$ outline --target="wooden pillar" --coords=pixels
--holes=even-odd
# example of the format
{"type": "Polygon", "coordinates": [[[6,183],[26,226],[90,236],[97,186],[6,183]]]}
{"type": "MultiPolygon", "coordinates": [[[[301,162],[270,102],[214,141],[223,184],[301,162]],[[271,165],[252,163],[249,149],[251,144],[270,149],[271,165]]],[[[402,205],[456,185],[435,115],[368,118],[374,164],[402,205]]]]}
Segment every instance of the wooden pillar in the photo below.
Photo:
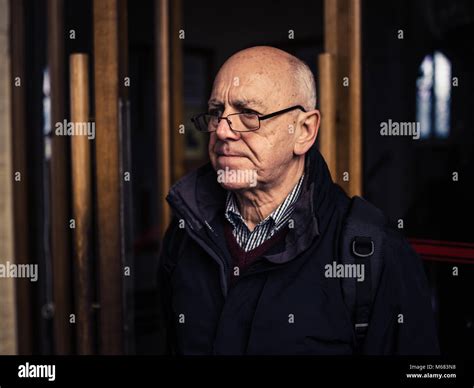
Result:
{"type": "Polygon", "coordinates": [[[361,41],[362,37],[361,30],[361,0],[353,0],[349,2],[349,23],[348,27],[349,31],[348,36],[350,37],[349,46],[349,75],[350,80],[349,95],[349,115],[350,123],[349,146],[349,166],[351,177],[349,181],[349,193],[352,195],[362,195],[362,166],[363,161],[362,138],[362,116],[361,112],[362,100],[362,84],[361,61],[361,41]]]}
{"type": "Polygon", "coordinates": [[[119,57],[118,46],[118,0],[94,0],[94,71],[95,93],[96,141],[96,172],[99,260],[99,292],[100,302],[99,325],[99,346],[101,354],[121,354],[123,350],[123,268],[122,245],[121,190],[120,142],[118,100],[119,68],[118,61],[119,57]]]}
{"type": "Polygon", "coordinates": [[[334,179],[340,185],[351,195],[360,195],[362,191],[362,130],[361,107],[361,27],[360,0],[325,0],[324,7],[324,17],[325,53],[320,58],[322,84],[321,89],[322,111],[323,121],[321,131],[323,138],[326,125],[331,133],[326,134],[329,138],[321,142],[321,150],[324,156],[335,153],[336,161],[331,161],[334,171],[331,171],[334,179]],[[324,119],[325,113],[324,108],[329,110],[328,118],[324,119]]]}
{"type": "MultiPolygon", "coordinates": [[[[25,121],[26,113],[26,87],[25,58],[25,29],[24,0],[12,0],[10,4],[11,20],[11,50],[12,78],[11,82],[12,100],[12,161],[14,174],[13,181],[14,244],[15,260],[16,264],[28,264],[30,259],[29,240],[28,183],[27,168],[26,125],[25,121]]],[[[31,354],[33,349],[32,324],[32,305],[31,282],[27,279],[16,279],[17,316],[18,354],[26,355],[31,354]]]]}
{"type": "Polygon", "coordinates": [[[134,292],[135,288],[134,273],[134,239],[133,218],[132,161],[131,138],[130,111],[130,84],[136,80],[130,80],[128,57],[129,59],[128,40],[128,0],[118,0],[119,46],[119,107],[120,111],[119,116],[119,125],[121,136],[121,163],[123,175],[122,196],[122,233],[123,237],[122,242],[122,246],[123,268],[129,267],[130,271],[129,274],[123,278],[123,321],[124,333],[123,352],[126,354],[135,354],[135,317],[134,292]]]}
{"type": "MultiPolygon", "coordinates": [[[[75,227],[73,235],[73,242],[75,307],[76,319],[76,333],[77,353],[82,355],[93,354],[91,283],[90,258],[91,248],[90,244],[92,220],[92,203],[91,192],[92,182],[91,177],[90,140],[87,136],[71,136],[71,145],[72,185],[73,215],[75,222],[75,227]]],[[[89,91],[88,58],[87,54],[72,54],[70,58],[70,98],[71,122],[91,125],[89,114],[89,91]]]]}
{"type": "MultiPolygon", "coordinates": [[[[173,183],[184,175],[185,171],[184,164],[184,156],[185,138],[184,133],[180,132],[180,125],[184,125],[183,108],[183,62],[182,45],[183,39],[179,37],[182,29],[184,32],[182,21],[182,0],[174,0],[171,5],[170,15],[171,23],[171,56],[173,65],[171,68],[171,103],[172,115],[171,138],[173,152],[171,165],[172,169],[172,174],[171,178],[173,183]]],[[[185,130],[193,130],[190,128],[185,128],[185,130]]]]}
{"type": "Polygon", "coordinates": [[[321,93],[320,94],[321,126],[319,133],[319,138],[320,150],[327,164],[333,179],[337,177],[336,138],[336,113],[335,109],[336,105],[335,97],[334,58],[331,54],[325,53],[319,56],[319,79],[321,93]]]}
{"type": "Polygon", "coordinates": [[[51,178],[51,249],[52,261],[54,314],[53,318],[55,353],[61,355],[70,354],[72,350],[72,328],[69,319],[72,309],[72,279],[71,272],[72,264],[70,234],[70,215],[69,211],[70,185],[68,162],[68,139],[64,136],[56,136],[54,132],[55,123],[60,122],[66,119],[65,110],[65,101],[67,97],[65,91],[66,75],[64,49],[63,0],[48,0],[47,6],[48,28],[47,36],[48,54],[48,60],[51,88],[51,121],[52,127],[51,178]]]}
{"type": "Polygon", "coordinates": [[[158,179],[158,190],[159,230],[160,236],[162,237],[170,221],[170,209],[165,199],[170,188],[171,180],[171,148],[170,125],[171,116],[170,93],[169,28],[169,5],[168,0],[155,0],[155,38],[156,94],[156,101],[157,105],[156,110],[157,147],[158,179]]]}
{"type": "MultiPolygon", "coordinates": [[[[9,37],[9,0],[0,0],[0,221],[0,264],[5,265],[7,261],[14,262],[13,218],[12,209],[13,205],[12,186],[14,175],[12,165],[12,145],[11,141],[12,133],[10,103],[11,93],[11,83],[9,37]]],[[[12,355],[17,353],[16,309],[14,279],[10,278],[2,278],[0,282],[0,334],[0,355],[12,355]]]]}

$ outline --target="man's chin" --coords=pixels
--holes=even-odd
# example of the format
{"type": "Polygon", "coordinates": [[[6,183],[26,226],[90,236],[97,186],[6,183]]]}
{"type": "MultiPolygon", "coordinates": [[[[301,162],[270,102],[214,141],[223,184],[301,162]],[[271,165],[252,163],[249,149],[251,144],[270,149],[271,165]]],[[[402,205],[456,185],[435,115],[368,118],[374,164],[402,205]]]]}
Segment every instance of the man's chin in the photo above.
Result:
{"type": "Polygon", "coordinates": [[[219,183],[225,190],[232,191],[248,190],[253,188],[257,185],[253,184],[246,183],[226,182],[219,182],[219,183]]]}
{"type": "Polygon", "coordinates": [[[215,165],[216,169],[224,169],[239,170],[246,169],[248,164],[248,159],[244,157],[228,156],[217,156],[216,161],[215,165]]]}
{"type": "Polygon", "coordinates": [[[248,168],[247,163],[243,163],[241,162],[248,160],[242,157],[237,157],[223,158],[221,157],[216,160],[215,167],[218,182],[225,190],[244,190],[254,188],[257,184],[257,170],[253,168],[248,168]]]}
{"type": "Polygon", "coordinates": [[[248,169],[232,169],[227,166],[216,170],[217,178],[218,183],[226,190],[245,190],[250,189],[256,187],[257,183],[257,174],[256,170],[248,169]]]}

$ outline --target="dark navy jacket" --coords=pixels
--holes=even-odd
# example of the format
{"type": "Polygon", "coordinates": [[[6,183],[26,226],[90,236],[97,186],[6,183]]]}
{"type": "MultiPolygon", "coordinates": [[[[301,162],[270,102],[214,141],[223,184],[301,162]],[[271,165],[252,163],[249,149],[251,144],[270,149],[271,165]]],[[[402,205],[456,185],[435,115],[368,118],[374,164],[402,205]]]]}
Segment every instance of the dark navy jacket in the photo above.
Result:
{"type": "MultiPolygon", "coordinates": [[[[327,166],[319,152],[314,149],[307,155],[304,187],[292,216],[294,227],[288,230],[285,240],[271,248],[239,278],[233,287],[228,287],[233,264],[223,234],[225,191],[217,182],[216,173],[209,164],[185,176],[172,187],[167,199],[173,210],[174,218],[166,234],[161,252],[158,282],[160,291],[160,315],[166,335],[166,352],[181,354],[216,354],[251,355],[298,354],[335,355],[354,354],[355,339],[351,314],[344,303],[340,278],[325,278],[325,265],[336,261],[341,227],[351,199],[332,181],[327,166]]],[[[381,275],[372,310],[369,328],[363,347],[364,354],[437,354],[439,350],[427,284],[421,261],[404,239],[395,232],[387,230],[381,275]]]]}

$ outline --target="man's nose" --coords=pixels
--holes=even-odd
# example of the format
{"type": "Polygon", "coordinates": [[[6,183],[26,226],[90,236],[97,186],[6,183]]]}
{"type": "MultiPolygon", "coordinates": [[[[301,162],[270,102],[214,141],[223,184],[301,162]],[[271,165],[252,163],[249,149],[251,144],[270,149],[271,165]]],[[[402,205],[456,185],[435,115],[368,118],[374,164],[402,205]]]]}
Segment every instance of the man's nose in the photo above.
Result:
{"type": "Polygon", "coordinates": [[[228,120],[232,119],[228,119],[222,118],[219,123],[216,130],[216,134],[219,140],[229,140],[227,139],[237,140],[241,137],[239,133],[232,130],[229,125],[228,120]]]}

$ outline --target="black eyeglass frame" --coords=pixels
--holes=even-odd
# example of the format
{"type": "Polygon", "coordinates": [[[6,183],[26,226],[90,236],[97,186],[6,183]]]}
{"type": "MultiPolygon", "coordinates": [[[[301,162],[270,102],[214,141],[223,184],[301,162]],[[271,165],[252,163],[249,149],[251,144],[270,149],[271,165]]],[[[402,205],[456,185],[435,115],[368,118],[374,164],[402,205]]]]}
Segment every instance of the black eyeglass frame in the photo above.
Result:
{"type": "MultiPolygon", "coordinates": [[[[226,116],[217,117],[218,125],[222,119],[226,120],[228,124],[230,129],[235,132],[253,132],[259,130],[261,125],[260,122],[276,116],[292,111],[296,109],[300,109],[301,111],[306,112],[306,111],[301,105],[297,105],[274,112],[261,116],[255,113],[258,119],[258,126],[256,129],[244,130],[245,131],[233,130],[231,121],[228,118],[229,116],[246,114],[242,112],[238,113],[233,113],[226,116]]],[[[199,132],[208,133],[216,132],[217,128],[211,131],[208,130],[204,131],[198,128],[198,124],[197,123],[199,118],[205,116],[209,116],[209,113],[203,113],[195,116],[191,118],[191,120],[195,126],[195,127],[199,132]]]]}

